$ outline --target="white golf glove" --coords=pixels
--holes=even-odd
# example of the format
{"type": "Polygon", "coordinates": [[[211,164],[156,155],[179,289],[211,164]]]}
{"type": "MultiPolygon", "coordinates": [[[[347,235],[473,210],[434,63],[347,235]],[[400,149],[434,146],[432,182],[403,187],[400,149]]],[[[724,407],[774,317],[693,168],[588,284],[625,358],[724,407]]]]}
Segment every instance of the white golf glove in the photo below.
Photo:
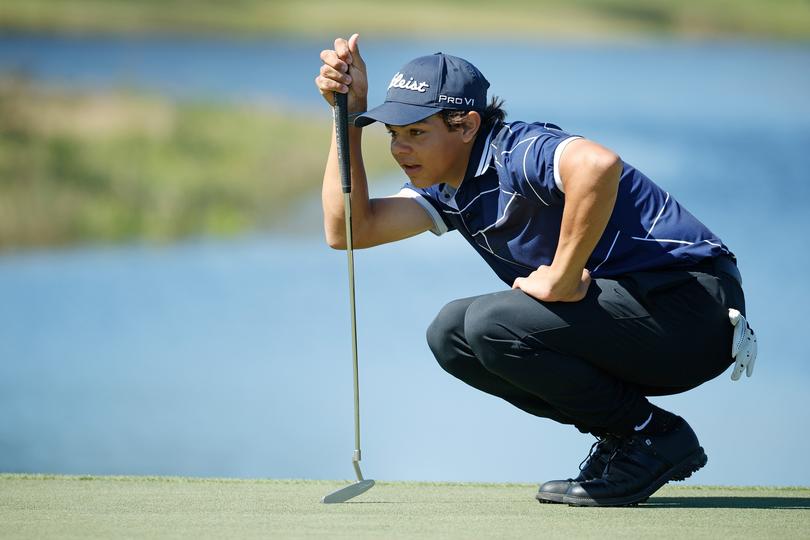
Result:
{"type": "Polygon", "coordinates": [[[747,377],[751,377],[757,355],[757,339],[752,329],[743,315],[737,309],[728,309],[729,319],[734,329],[731,353],[732,359],[736,360],[731,373],[731,379],[735,381],[739,379],[745,370],[747,377]]]}

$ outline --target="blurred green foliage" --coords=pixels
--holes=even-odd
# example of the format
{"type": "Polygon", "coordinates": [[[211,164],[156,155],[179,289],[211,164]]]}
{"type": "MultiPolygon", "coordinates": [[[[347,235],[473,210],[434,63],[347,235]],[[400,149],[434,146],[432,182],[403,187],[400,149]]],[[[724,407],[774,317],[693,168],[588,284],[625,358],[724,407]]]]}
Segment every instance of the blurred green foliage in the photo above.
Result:
{"type": "Polygon", "coordinates": [[[651,34],[713,36],[739,35],[804,40],[810,38],[810,3],[806,0],[503,0],[496,2],[477,0],[411,0],[407,3],[381,2],[370,0],[344,0],[338,3],[321,0],[231,0],[226,2],[215,0],[3,0],[0,4],[0,28],[48,31],[119,32],[170,31],[333,36],[357,31],[367,35],[406,37],[421,34],[460,37],[483,31],[502,37],[520,35],[526,38],[567,35],[578,38],[651,34]]]}
{"type": "MultiPolygon", "coordinates": [[[[218,103],[182,103],[125,92],[83,95],[42,88],[20,80],[0,80],[0,249],[92,241],[117,241],[140,238],[163,241],[194,234],[227,234],[265,227],[281,220],[290,200],[319,188],[331,124],[324,116],[218,103]]],[[[119,33],[124,32],[207,33],[256,36],[316,36],[321,40],[355,31],[380,37],[412,37],[426,34],[450,39],[481,35],[508,40],[566,36],[575,39],[625,38],[640,35],[687,36],[747,36],[803,40],[810,38],[810,0],[506,0],[496,3],[480,0],[413,0],[403,3],[345,0],[339,4],[324,1],[262,0],[3,0],[0,4],[0,30],[119,33]]],[[[393,168],[382,133],[371,130],[367,136],[366,164],[372,174],[393,168]]]]}
{"type": "MultiPolygon", "coordinates": [[[[327,112],[317,118],[299,113],[283,113],[251,106],[209,103],[181,103],[124,92],[80,95],[36,86],[26,81],[0,80],[0,249],[94,241],[112,242],[135,239],[165,241],[190,235],[225,235],[272,226],[296,197],[319,191],[332,127],[327,112]]],[[[382,130],[366,134],[367,166],[371,174],[394,168],[394,163],[387,155],[387,140],[382,130]]]]}

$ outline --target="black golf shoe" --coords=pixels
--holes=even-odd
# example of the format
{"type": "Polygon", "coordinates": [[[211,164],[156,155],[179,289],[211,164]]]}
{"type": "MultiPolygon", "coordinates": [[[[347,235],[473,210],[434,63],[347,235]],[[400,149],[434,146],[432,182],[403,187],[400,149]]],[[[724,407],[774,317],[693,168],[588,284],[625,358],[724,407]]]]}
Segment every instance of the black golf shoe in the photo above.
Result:
{"type": "Polygon", "coordinates": [[[580,464],[580,473],[575,479],[559,480],[554,480],[543,483],[540,487],[535,497],[540,503],[562,503],[564,497],[572,484],[579,482],[583,482],[601,477],[609,458],[620,443],[619,439],[611,435],[607,435],[594,442],[588,454],[580,464]]]}
{"type": "Polygon", "coordinates": [[[608,459],[601,478],[572,484],[563,498],[562,502],[577,506],[624,506],[637,504],[646,500],[663,485],[671,480],[684,480],[706,464],[707,457],[693,430],[683,419],[679,418],[673,428],[665,433],[653,435],[634,434],[624,439],[608,459]]]}

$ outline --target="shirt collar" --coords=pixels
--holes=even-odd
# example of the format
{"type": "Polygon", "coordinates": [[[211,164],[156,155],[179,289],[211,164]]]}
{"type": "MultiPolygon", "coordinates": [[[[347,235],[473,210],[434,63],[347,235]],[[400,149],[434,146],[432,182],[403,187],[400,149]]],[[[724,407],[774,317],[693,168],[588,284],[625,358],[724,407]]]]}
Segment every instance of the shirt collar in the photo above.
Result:
{"type": "Polygon", "coordinates": [[[465,179],[469,178],[478,177],[484,174],[489,167],[493,156],[493,150],[491,146],[491,141],[497,126],[497,122],[495,126],[494,124],[484,138],[480,132],[474,143],[470,156],[467,169],[465,173],[465,179]]]}
{"type": "MultiPolygon", "coordinates": [[[[459,186],[459,190],[464,184],[467,179],[478,177],[483,175],[488,169],[493,158],[493,150],[491,143],[493,135],[500,126],[497,121],[490,129],[485,138],[481,136],[476,137],[470,156],[464,179],[459,186]]],[[[458,206],[455,197],[458,190],[443,182],[440,187],[443,202],[448,205],[458,210],[458,206]]]]}

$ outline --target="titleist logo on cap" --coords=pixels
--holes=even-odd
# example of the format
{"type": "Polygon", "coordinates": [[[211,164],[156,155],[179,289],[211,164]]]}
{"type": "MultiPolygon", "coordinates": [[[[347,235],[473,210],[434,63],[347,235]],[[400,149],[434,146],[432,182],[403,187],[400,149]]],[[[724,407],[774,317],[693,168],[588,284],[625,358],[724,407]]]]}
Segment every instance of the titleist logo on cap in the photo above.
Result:
{"type": "Polygon", "coordinates": [[[425,93],[430,86],[428,82],[417,82],[411,77],[406,82],[404,74],[398,72],[392,79],[387,89],[396,88],[420,92],[421,93],[425,93]]]}

